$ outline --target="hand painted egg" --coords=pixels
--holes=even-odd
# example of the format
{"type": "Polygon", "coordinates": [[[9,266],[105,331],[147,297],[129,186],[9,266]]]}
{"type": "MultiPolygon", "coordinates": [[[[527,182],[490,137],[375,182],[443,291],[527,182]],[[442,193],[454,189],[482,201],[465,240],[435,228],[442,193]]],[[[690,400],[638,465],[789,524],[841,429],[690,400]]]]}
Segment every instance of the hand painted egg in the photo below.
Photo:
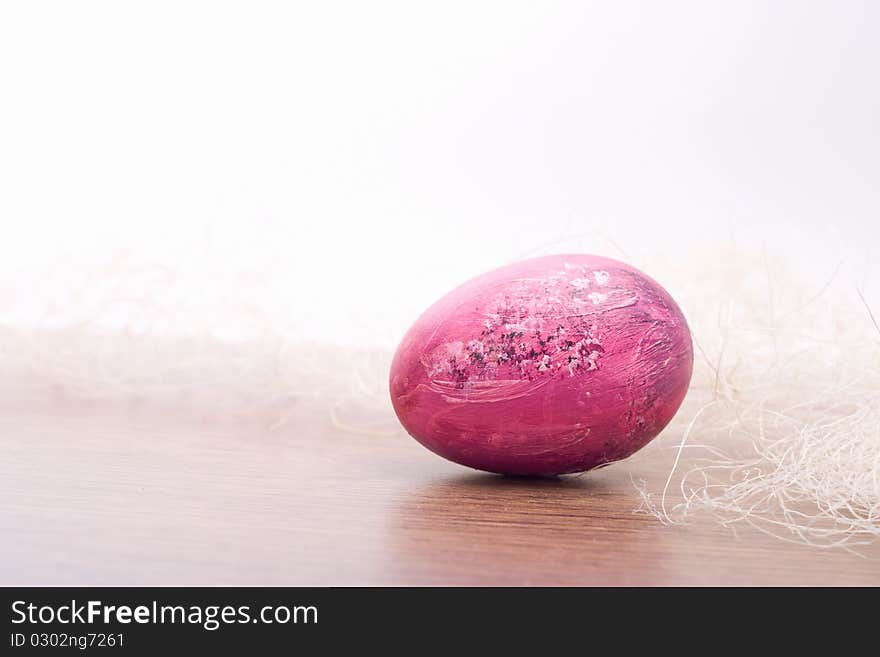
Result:
{"type": "Polygon", "coordinates": [[[474,278],[437,301],[410,328],[395,354],[389,378],[393,407],[406,430],[427,448],[454,462],[489,472],[526,475],[552,475],[589,470],[627,457],[653,439],[673,417],[687,392],[693,365],[692,339],[683,314],[668,293],[649,277],[630,266],[611,259],[583,254],[541,257],[512,264],[474,278]]]}

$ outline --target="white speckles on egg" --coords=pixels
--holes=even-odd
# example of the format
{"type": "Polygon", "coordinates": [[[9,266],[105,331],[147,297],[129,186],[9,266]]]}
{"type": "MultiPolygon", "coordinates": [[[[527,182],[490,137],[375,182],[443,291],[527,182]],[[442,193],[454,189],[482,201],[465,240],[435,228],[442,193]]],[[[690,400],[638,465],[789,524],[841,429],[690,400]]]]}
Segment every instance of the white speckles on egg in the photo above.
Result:
{"type": "Polygon", "coordinates": [[[607,299],[607,296],[608,295],[596,292],[593,292],[587,295],[587,297],[595,306],[603,302],[607,299]]]}
{"type": "Polygon", "coordinates": [[[467,350],[475,354],[483,355],[485,347],[482,341],[476,340],[471,340],[467,345],[467,350]]]}
{"type": "Polygon", "coordinates": [[[603,270],[593,272],[594,279],[599,286],[605,286],[609,282],[610,276],[608,272],[603,270]]]}

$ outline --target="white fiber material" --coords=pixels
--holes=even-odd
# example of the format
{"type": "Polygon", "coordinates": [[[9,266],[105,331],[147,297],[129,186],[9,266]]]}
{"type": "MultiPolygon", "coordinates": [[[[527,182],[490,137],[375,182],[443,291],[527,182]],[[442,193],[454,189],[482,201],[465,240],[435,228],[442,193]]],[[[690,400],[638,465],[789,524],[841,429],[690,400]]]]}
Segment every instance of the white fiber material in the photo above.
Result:
{"type": "Polygon", "coordinates": [[[697,349],[693,385],[675,424],[659,441],[672,451],[670,470],[663,490],[648,490],[643,482],[636,482],[642,496],[640,511],[650,513],[665,523],[680,523],[707,512],[733,528],[745,523],[783,539],[825,547],[842,546],[851,549],[880,536],[880,329],[863,294],[837,272],[816,290],[808,291],[765,262],[754,281],[738,272],[707,266],[698,284],[704,295],[692,289],[686,295],[697,349]],[[720,291],[722,312],[713,319],[698,308],[719,307],[704,297],[713,290],[720,291]]]}

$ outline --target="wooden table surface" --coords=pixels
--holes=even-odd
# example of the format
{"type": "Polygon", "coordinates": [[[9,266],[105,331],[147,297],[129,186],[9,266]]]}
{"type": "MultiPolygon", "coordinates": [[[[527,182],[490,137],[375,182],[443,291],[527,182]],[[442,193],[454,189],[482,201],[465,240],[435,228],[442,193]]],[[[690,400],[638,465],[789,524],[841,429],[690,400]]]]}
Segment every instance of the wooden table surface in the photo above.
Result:
{"type": "Polygon", "coordinates": [[[640,500],[630,478],[645,479],[651,489],[659,489],[671,463],[671,451],[651,446],[630,460],[585,475],[551,480],[516,479],[478,473],[441,460],[395,428],[389,409],[379,411],[378,431],[370,433],[340,428],[322,404],[291,402],[282,424],[268,411],[238,418],[222,407],[188,406],[185,400],[146,401],[88,400],[63,392],[43,390],[25,397],[7,393],[0,409],[0,525],[3,529],[0,585],[497,585],[880,584],[880,543],[868,547],[866,556],[787,543],[752,530],[735,534],[708,518],[683,526],[665,526],[652,517],[633,513],[640,500]]]}

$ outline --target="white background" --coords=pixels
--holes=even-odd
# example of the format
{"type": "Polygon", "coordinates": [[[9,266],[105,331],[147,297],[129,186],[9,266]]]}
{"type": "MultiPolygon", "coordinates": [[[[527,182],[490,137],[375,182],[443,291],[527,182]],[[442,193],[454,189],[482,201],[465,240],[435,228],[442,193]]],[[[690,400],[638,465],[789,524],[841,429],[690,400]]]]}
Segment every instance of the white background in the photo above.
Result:
{"type": "Polygon", "coordinates": [[[0,320],[9,323],[69,323],[87,320],[144,331],[235,335],[267,327],[321,340],[386,343],[440,294],[469,277],[535,251],[587,249],[642,264],[658,257],[681,263],[723,245],[738,253],[785,259],[823,279],[841,262],[853,284],[880,299],[875,279],[880,210],[880,2],[798,2],[637,2],[171,3],[7,2],[0,9],[0,320]]]}

